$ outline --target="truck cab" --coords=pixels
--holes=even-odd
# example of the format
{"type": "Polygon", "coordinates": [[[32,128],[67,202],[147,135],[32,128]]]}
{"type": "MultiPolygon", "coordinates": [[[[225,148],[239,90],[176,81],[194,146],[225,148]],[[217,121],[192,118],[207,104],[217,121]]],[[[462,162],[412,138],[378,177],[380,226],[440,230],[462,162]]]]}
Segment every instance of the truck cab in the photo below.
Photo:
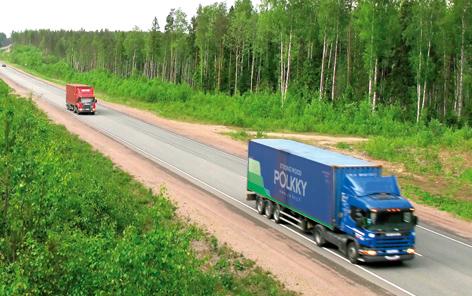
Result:
{"type": "Polygon", "coordinates": [[[86,113],[95,114],[97,101],[95,97],[94,91],[93,87],[87,85],[79,84],[66,84],[66,108],[69,110],[79,114],[86,113]]]}
{"type": "Polygon", "coordinates": [[[401,196],[396,177],[368,176],[346,176],[341,193],[342,216],[338,224],[340,230],[351,238],[351,242],[346,245],[345,253],[349,260],[354,263],[358,261],[365,262],[410,260],[414,258],[415,232],[414,228],[417,223],[417,218],[414,214],[414,208],[408,200],[401,196]]]}

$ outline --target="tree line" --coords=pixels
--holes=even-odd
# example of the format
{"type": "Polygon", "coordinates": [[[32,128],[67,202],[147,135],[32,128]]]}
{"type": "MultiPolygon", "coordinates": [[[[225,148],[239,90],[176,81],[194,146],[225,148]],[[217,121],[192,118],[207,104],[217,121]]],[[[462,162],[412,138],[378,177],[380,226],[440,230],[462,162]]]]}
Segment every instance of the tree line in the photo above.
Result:
{"type": "Polygon", "coordinates": [[[78,71],[105,70],[123,77],[142,76],[152,79],[156,78],[175,83],[186,83],[203,91],[235,94],[269,92],[279,92],[281,107],[291,98],[309,102],[319,100],[346,103],[368,100],[373,111],[381,104],[402,106],[409,120],[418,122],[424,120],[437,119],[447,123],[470,122],[472,111],[471,91],[472,87],[472,3],[468,0],[402,0],[263,0],[256,8],[250,0],[237,0],[229,9],[223,2],[200,7],[190,20],[181,9],[171,10],[162,31],[155,17],[150,30],[144,32],[138,28],[128,32],[101,31],[55,31],[45,30],[12,32],[13,43],[39,46],[45,53],[63,58],[78,71]]]}

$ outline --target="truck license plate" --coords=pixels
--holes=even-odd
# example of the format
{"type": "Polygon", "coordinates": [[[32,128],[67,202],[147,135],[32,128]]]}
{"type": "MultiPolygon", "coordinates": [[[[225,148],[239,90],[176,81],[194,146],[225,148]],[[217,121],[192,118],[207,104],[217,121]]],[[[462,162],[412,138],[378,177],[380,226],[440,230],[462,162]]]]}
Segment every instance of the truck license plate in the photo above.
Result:
{"type": "Polygon", "coordinates": [[[396,254],[400,251],[396,250],[386,250],[386,253],[389,254],[396,254]]]}
{"type": "Polygon", "coordinates": [[[401,236],[401,233],[386,233],[386,236],[389,237],[401,236]]]}

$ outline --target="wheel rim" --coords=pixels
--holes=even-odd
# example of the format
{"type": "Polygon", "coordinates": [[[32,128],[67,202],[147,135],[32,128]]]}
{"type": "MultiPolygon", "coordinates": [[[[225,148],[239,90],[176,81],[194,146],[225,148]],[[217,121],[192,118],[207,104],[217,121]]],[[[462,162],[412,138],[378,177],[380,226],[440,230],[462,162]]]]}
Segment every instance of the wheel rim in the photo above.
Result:
{"type": "Polygon", "coordinates": [[[273,204],[269,201],[266,206],[265,211],[266,216],[270,218],[271,215],[272,217],[273,211],[273,204]]]}
{"type": "Polygon", "coordinates": [[[320,245],[321,242],[319,230],[315,230],[315,243],[318,245],[320,245]]]}
{"type": "Polygon", "coordinates": [[[356,256],[356,249],[354,245],[352,244],[351,244],[348,249],[349,258],[350,260],[354,260],[356,256]]]}
{"type": "Polygon", "coordinates": [[[259,198],[257,201],[257,209],[259,213],[260,211],[260,214],[263,210],[263,200],[259,198]]]}
{"type": "Polygon", "coordinates": [[[280,209],[278,206],[275,208],[274,214],[274,218],[277,222],[280,218],[280,209]]]}

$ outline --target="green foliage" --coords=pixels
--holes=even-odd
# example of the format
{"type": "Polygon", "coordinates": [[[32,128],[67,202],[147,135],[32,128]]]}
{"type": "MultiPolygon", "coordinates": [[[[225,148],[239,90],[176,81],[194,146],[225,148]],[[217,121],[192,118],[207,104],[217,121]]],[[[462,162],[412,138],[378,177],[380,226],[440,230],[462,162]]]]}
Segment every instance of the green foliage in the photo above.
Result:
{"type": "Polygon", "coordinates": [[[370,104],[365,99],[359,103],[346,103],[342,101],[335,103],[314,99],[309,102],[300,99],[295,92],[290,93],[286,105],[282,109],[279,95],[268,93],[249,93],[231,96],[221,93],[212,94],[192,89],[189,85],[168,83],[158,78],[151,79],[135,76],[123,78],[101,70],[78,72],[61,60],[42,55],[38,48],[17,46],[10,56],[11,61],[20,65],[29,64],[28,68],[47,77],[73,82],[87,83],[92,85],[99,91],[106,94],[107,98],[115,101],[143,107],[155,111],[164,116],[181,119],[189,119],[261,130],[285,130],[342,134],[369,135],[391,137],[397,137],[405,135],[416,135],[422,147],[429,141],[441,142],[446,146],[458,145],[457,141],[470,139],[471,128],[466,127],[456,131],[433,119],[428,125],[422,123],[417,125],[405,120],[406,109],[398,105],[389,105],[379,106],[376,112],[372,113],[370,104]]]}
{"type": "MultiPolygon", "coordinates": [[[[187,84],[200,91],[233,95],[247,94],[261,96],[268,94],[273,97],[270,104],[282,101],[280,109],[286,109],[285,101],[301,112],[320,98],[336,105],[340,109],[351,103],[360,107],[365,101],[369,106],[368,111],[393,108],[402,121],[427,123],[434,118],[450,126],[472,125],[472,51],[470,45],[472,41],[472,2],[467,0],[450,0],[387,1],[367,0],[360,1],[322,0],[264,0],[258,1],[238,0],[228,7],[223,1],[199,6],[194,17],[189,18],[179,9],[169,11],[162,33],[156,20],[149,20],[149,31],[136,28],[128,32],[113,32],[106,29],[94,32],[74,31],[29,30],[12,33],[12,44],[36,46],[49,56],[59,57],[77,72],[102,71],[118,76],[139,80],[143,77],[179,84],[187,84]]],[[[159,90],[171,88],[164,83],[158,86],[152,81],[153,88],[132,87],[150,103],[165,98],[159,90]]],[[[194,101],[185,89],[181,94],[177,87],[171,93],[181,100],[194,101]]],[[[245,115],[237,112],[228,122],[246,124],[245,115]]],[[[301,121],[293,123],[297,130],[316,128],[301,121]]],[[[24,64],[34,64],[25,60],[24,64]]]]}
{"type": "Polygon", "coordinates": [[[415,201],[424,204],[428,205],[433,206],[441,210],[453,213],[462,218],[472,221],[472,204],[469,200],[457,199],[446,196],[438,195],[429,193],[413,185],[411,185],[403,188],[405,194],[410,197],[413,197],[415,201]]]}
{"type": "Polygon", "coordinates": [[[461,175],[460,178],[465,181],[471,184],[472,184],[472,168],[470,168],[466,169],[461,175]]]}
{"type": "MultiPolygon", "coordinates": [[[[254,290],[259,292],[262,286],[244,286],[245,277],[259,276],[261,272],[254,268],[241,277],[232,268],[225,273],[233,284],[227,285],[228,279],[220,277],[219,267],[204,268],[209,262],[197,257],[190,241],[207,240],[200,230],[183,223],[175,215],[175,209],[163,191],[158,195],[154,195],[112,164],[110,160],[92,150],[90,146],[67,133],[64,128],[50,123],[44,114],[40,113],[30,100],[15,98],[9,95],[7,86],[0,80],[0,119],[2,131],[0,135],[0,191],[2,195],[0,206],[0,295],[50,294],[62,294],[145,295],[149,294],[168,295],[210,295],[249,294],[254,290]]],[[[277,286],[276,295],[289,293],[269,276],[264,275],[263,281],[277,286]]],[[[223,263],[232,259],[227,256],[220,256],[223,263]]],[[[215,243],[214,248],[218,251],[220,247],[215,243]]]]}

